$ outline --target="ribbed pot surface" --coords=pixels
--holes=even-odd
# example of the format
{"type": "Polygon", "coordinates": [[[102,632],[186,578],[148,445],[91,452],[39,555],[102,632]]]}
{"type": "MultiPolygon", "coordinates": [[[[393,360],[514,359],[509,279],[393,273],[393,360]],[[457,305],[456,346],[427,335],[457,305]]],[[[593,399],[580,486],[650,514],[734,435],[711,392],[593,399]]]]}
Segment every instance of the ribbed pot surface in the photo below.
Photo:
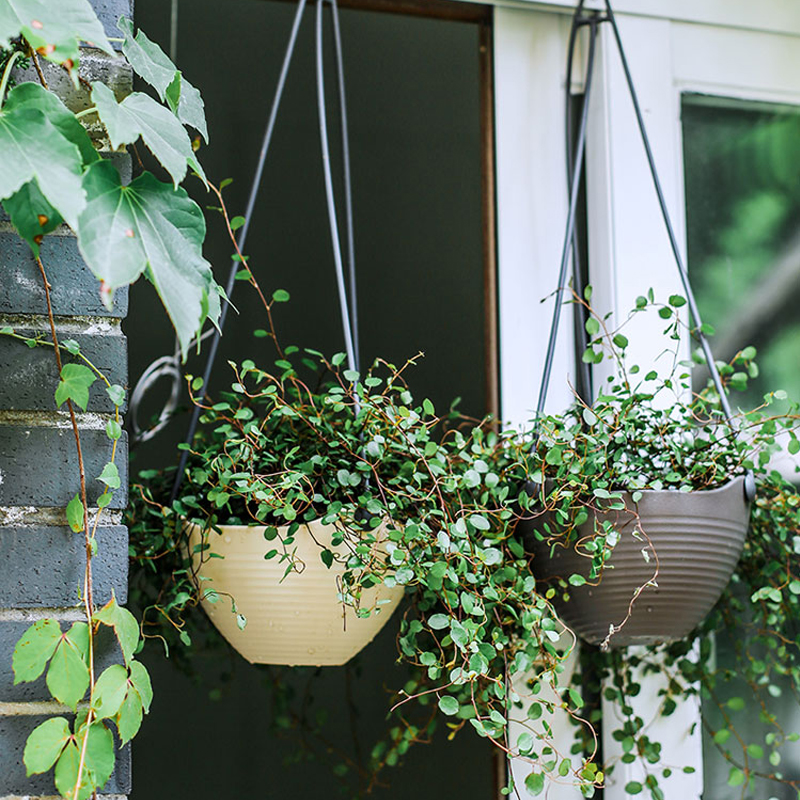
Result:
{"type": "MultiPolygon", "coordinates": [[[[345,543],[332,547],[331,539],[336,527],[315,521],[300,527],[295,536],[296,555],[305,565],[301,573],[293,571],[283,578],[288,562],[281,563],[278,556],[266,561],[264,555],[276,545],[264,538],[264,527],[221,526],[221,535],[212,530],[207,534],[208,550],[224,558],[206,558],[201,565],[199,553],[193,556],[201,588],[214,588],[219,595],[217,602],[202,601],[202,606],[214,625],[231,645],[250,663],[321,666],[342,665],[371,642],[393,613],[403,595],[403,587],[388,588],[382,585],[363,591],[361,606],[372,610],[368,618],[357,617],[353,609],[338,600],[338,582],[345,571],[344,565],[335,559],[330,569],[320,559],[320,549],[326,547],[345,558],[348,551],[345,543]],[[231,610],[230,597],[247,620],[244,630],[240,629],[231,610]]],[[[201,529],[192,525],[189,538],[192,549],[201,541],[201,529]]],[[[278,528],[279,537],[285,538],[289,528],[278,528]]],[[[382,528],[377,533],[379,540],[382,528]]]]}
{"type": "MultiPolygon", "coordinates": [[[[628,493],[622,493],[628,510],[595,514],[601,521],[610,520],[621,535],[597,586],[569,587],[569,602],[554,598],[553,602],[562,620],[587,642],[597,645],[606,639],[612,625],[618,626],[625,620],[634,594],[640,586],[645,586],[633,605],[630,619],[608,641],[609,646],[645,645],[678,640],[690,633],[709,613],[729,581],[741,554],[749,522],[749,506],[744,497],[744,478],[738,477],[719,489],[684,493],[672,490],[644,491],[637,506],[628,493]],[[658,586],[645,585],[655,577],[658,586]]],[[[556,545],[551,558],[549,546],[534,536],[537,519],[520,522],[520,529],[530,552],[534,553],[534,574],[541,581],[577,573],[588,579],[590,559],[569,548],[556,545]]],[[[592,535],[595,522],[591,518],[579,529],[582,536],[592,535]]]]}

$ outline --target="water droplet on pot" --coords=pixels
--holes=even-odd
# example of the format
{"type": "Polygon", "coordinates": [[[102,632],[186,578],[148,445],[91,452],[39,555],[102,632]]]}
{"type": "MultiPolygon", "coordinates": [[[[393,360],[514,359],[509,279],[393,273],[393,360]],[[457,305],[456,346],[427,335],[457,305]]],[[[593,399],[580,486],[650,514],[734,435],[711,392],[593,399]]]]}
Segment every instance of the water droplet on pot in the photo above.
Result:
{"type": "Polygon", "coordinates": [[[227,535],[224,538],[225,543],[230,543],[231,541],[231,537],[227,535]]]}
{"type": "Polygon", "coordinates": [[[651,606],[647,606],[646,609],[647,613],[652,613],[653,609],[651,606]]]}

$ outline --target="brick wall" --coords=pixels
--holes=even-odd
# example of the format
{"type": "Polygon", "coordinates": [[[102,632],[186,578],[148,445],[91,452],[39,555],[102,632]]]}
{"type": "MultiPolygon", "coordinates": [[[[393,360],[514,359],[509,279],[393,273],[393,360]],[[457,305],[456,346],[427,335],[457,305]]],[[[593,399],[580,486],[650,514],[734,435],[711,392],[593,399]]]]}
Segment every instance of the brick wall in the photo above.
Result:
{"type": "MultiPolygon", "coordinates": [[[[0,336],[0,800],[56,796],[52,774],[26,777],[21,755],[29,732],[48,715],[70,713],[51,699],[43,680],[14,687],[11,658],[14,645],[30,623],[43,617],[57,618],[64,626],[83,618],[79,595],[84,573],[83,534],[74,534],[66,524],[65,505],[80,488],[74,440],[66,410],[57,411],[53,396],[58,374],[51,348],[32,348],[0,336]]],[[[127,312],[127,292],[118,292],[111,313],[100,302],[97,281],[81,260],[74,236],[65,227],[45,239],[41,254],[52,288],[51,294],[59,337],[77,339],[85,353],[116,383],[127,385],[127,346],[119,324],[127,312]]],[[[26,246],[0,214],[0,325],[49,336],[44,290],[38,268],[26,246]]],[[[117,459],[123,485],[101,517],[97,555],[93,562],[95,603],[104,603],[113,592],[121,603],[127,598],[127,530],[121,523],[121,512],[127,501],[127,443],[122,438],[117,459]]],[[[103,430],[113,408],[104,392],[94,388],[87,412],[77,412],[88,479],[97,475],[109,457],[111,445],[103,430]]],[[[94,52],[82,60],[81,75],[89,81],[101,79],[114,86],[118,95],[130,90],[131,73],[123,61],[94,52]]],[[[129,746],[119,751],[115,772],[100,798],[122,798],[130,791],[130,754],[129,746]]],[[[110,36],[119,36],[115,20],[132,12],[130,0],[91,0],[110,36]]],[[[121,658],[110,636],[100,637],[95,661],[99,669],[121,658]]],[[[103,489],[94,478],[87,483],[90,505],[103,489]]],[[[127,156],[114,157],[124,172],[131,170],[127,156]]],[[[86,97],[64,98],[74,107],[86,104],[86,97]]]]}

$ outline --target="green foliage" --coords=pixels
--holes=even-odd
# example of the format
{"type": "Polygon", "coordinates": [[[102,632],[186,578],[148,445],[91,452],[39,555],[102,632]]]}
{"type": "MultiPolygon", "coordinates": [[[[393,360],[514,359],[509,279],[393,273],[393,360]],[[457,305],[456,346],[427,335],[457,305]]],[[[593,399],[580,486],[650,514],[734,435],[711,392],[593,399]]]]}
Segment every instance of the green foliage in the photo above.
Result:
{"type": "Polygon", "coordinates": [[[197,130],[207,143],[208,135],[203,102],[199,92],[192,86],[164,53],[160,46],[150,40],[141,29],[134,37],[132,25],[128,19],[121,19],[120,28],[125,34],[125,40],[122,46],[123,53],[137,74],[155,88],[161,100],[168,102],[173,112],[177,114],[179,120],[197,130]]]}
{"type": "MultiPolygon", "coordinates": [[[[664,374],[642,374],[626,363],[623,352],[627,339],[601,322],[591,346],[596,356],[613,358],[617,367],[590,408],[580,401],[562,415],[547,415],[540,420],[539,437],[523,476],[535,485],[534,499],[520,498],[529,516],[550,511],[540,534],[550,541],[578,547],[593,559],[593,579],[602,580],[602,569],[617,539],[614,529],[597,522],[592,533],[583,528],[579,544],[576,530],[588,520],[588,510],[625,509],[624,490],[633,494],[650,488],[689,491],[716,488],[746,470],[754,470],[758,490],[744,552],[730,583],[714,610],[686,640],[647,648],[639,654],[585,650],[573,682],[599,697],[603,680],[605,698],[616,703],[620,721],[611,735],[622,745],[622,763],[640,762],[645,777],[626,786],[628,794],[648,793],[655,800],[665,797],[664,781],[673,771],[662,763],[661,744],[648,735],[649,721],[635,714],[633,700],[645,675],[663,675],[665,682],[659,714],[668,718],[679,704],[701,692],[703,723],[730,766],[728,785],[747,788],[754,780],[790,782],[778,769],[781,747],[800,738],[800,732],[786,732],[777,714],[790,692],[795,698],[800,687],[800,653],[796,633],[800,612],[795,562],[800,543],[800,491],[771,467],[771,460],[785,449],[796,453],[797,405],[786,401],[785,393],[767,393],[761,406],[725,422],[713,387],[691,393],[693,363],[681,363],[668,350],[661,359],[672,357],[672,368],[664,374]],[[777,401],[789,412],[773,413],[777,401]]],[[[724,384],[731,389],[745,389],[750,374],[757,374],[755,348],[746,347],[721,369],[724,384]]],[[[673,310],[684,304],[672,296],[668,306],[659,306],[650,294],[637,302],[636,314],[654,310],[668,323],[664,335],[677,341],[681,334],[673,310]]],[[[580,585],[582,576],[561,576],[552,589],[568,593],[569,585],[580,585]]],[[[578,728],[579,745],[589,754],[595,744],[578,728]]]]}
{"type": "MultiPolygon", "coordinates": [[[[114,289],[130,284],[144,272],[159,294],[174,323],[183,353],[208,319],[218,319],[221,293],[201,252],[206,227],[200,209],[178,185],[189,170],[203,177],[185,124],[207,136],[201,95],[153,43],[123,20],[119,23],[126,34],[123,49],[146,79],[154,82],[164,105],[138,92],[120,101],[100,82],[91,87],[95,107],[74,115],[54,93],[35,83],[14,84],[12,67],[27,65],[27,54],[39,55],[67,69],[78,89],[79,43],[84,42],[116,57],[88,0],[0,0],[0,199],[14,227],[38,259],[43,237],[65,223],[75,232],[84,259],[100,280],[100,297],[110,308],[114,289]],[[125,188],[111,162],[102,161],[80,119],[96,113],[115,149],[140,138],[172,176],[168,184],[146,172],[125,188]],[[156,79],[153,66],[157,60],[160,72],[156,79]]],[[[16,683],[38,680],[42,675],[54,700],[77,712],[73,724],[61,716],[44,721],[28,737],[23,758],[29,775],[52,771],[56,788],[66,800],[85,800],[106,784],[115,764],[113,725],[123,745],[136,734],[152,702],[152,687],[146,669],[133,658],[141,639],[136,619],[113,599],[100,609],[93,609],[90,584],[83,599],[88,618],[63,631],[59,622],[48,618],[33,623],[15,646],[12,663],[16,683]],[[112,629],[125,663],[110,666],[93,682],[94,638],[101,625],[112,629]]],[[[41,336],[22,335],[6,325],[0,333],[31,347],[48,346],[59,350],[64,361],[54,393],[56,404],[85,411],[98,379],[116,409],[105,425],[111,456],[97,477],[106,487],[96,502],[100,512],[108,506],[121,481],[115,458],[122,431],[119,410],[126,400],[124,387],[111,384],[70,338],[60,345],[41,336]]],[[[97,520],[82,491],[65,508],[68,525],[85,540],[87,564],[98,547],[93,535],[97,520]]],[[[46,265],[39,263],[47,292],[46,265]]]]}
{"type": "Polygon", "coordinates": [[[126,187],[121,184],[119,174],[112,164],[104,161],[91,166],[86,172],[83,183],[90,199],[80,219],[78,234],[79,247],[88,265],[109,291],[133,282],[144,272],[159,294],[174,325],[185,355],[191,339],[207,318],[215,322],[219,316],[221,290],[214,280],[209,263],[203,258],[201,249],[206,230],[202,212],[182,188],[175,189],[145,172],[126,187]]]}
{"type": "Polygon", "coordinates": [[[190,139],[184,126],[171,110],[162,105],[144,93],[134,92],[118,103],[112,90],[98,82],[93,85],[92,100],[107,131],[113,148],[136,142],[140,136],[148,148],[170,174],[176,187],[185,177],[187,166],[191,165],[201,174],[199,165],[195,160],[190,139]]]}
{"type": "MultiPolygon", "coordinates": [[[[254,536],[265,537],[264,551],[293,570],[293,537],[301,524],[317,519],[335,524],[351,553],[343,581],[343,597],[362,616],[371,612],[359,603],[364,589],[377,583],[405,587],[407,607],[398,624],[399,655],[410,671],[410,679],[395,692],[396,708],[387,739],[373,749],[372,772],[397,763],[412,743],[428,737],[436,725],[436,710],[458,730],[465,726],[501,746],[506,736],[506,718],[521,698],[505,689],[508,672],[532,671],[542,688],[556,685],[565,653],[558,643],[564,629],[546,598],[537,593],[526,555],[513,534],[515,497],[508,480],[517,470],[518,447],[493,430],[490,420],[478,425],[457,416],[438,418],[430,402],[417,403],[403,381],[405,370],[377,360],[362,376],[343,368],[341,354],[328,359],[314,351],[286,348],[270,372],[248,362],[233,365],[231,390],[202,401],[202,426],[191,447],[180,495],[172,504],[165,500],[174,475],[147,473],[145,486],[134,487],[131,538],[141,574],[134,579],[144,611],[144,632],[168,641],[172,652],[195,639],[195,609],[205,588],[193,582],[184,519],[210,532],[224,524],[252,525],[254,536]],[[388,558],[376,556],[375,527],[384,520],[388,523],[388,558]]],[[[555,758],[544,726],[535,732],[536,749],[526,756],[542,776],[557,771],[564,758],[555,758]]],[[[578,717],[580,698],[567,694],[559,707],[578,717]]],[[[203,557],[214,556],[213,535],[206,537],[203,557]]],[[[320,548],[322,563],[331,563],[331,552],[320,548]]],[[[541,707],[546,718],[554,713],[553,703],[541,707]]],[[[583,784],[595,781],[573,774],[572,779],[583,784]]]]}
{"type": "Polygon", "coordinates": [[[58,406],[68,401],[72,401],[80,408],[85,411],[87,407],[89,398],[89,389],[97,378],[93,370],[85,365],[72,363],[63,365],[61,372],[60,381],[55,392],[55,399],[58,406]]]}
{"type": "MultiPolygon", "coordinates": [[[[73,228],[77,227],[78,216],[85,206],[86,197],[81,185],[82,161],[80,151],[56,126],[44,107],[32,101],[16,104],[12,103],[16,94],[22,87],[18,86],[9,94],[10,109],[4,106],[0,112],[0,200],[5,200],[34,179],[43,196],[73,228]]],[[[24,225],[29,229],[35,224],[32,219],[24,225]]],[[[19,218],[18,205],[15,209],[19,218]]]]}
{"type": "Polygon", "coordinates": [[[58,64],[65,65],[71,70],[77,67],[79,56],[79,41],[84,40],[112,55],[113,51],[101,24],[88,0],[59,0],[58,4],[46,0],[4,0],[0,5],[0,46],[8,47],[12,39],[21,35],[38,54],[58,64]]]}
{"type": "MultiPolygon", "coordinates": [[[[205,180],[185,125],[195,127],[207,138],[203,105],[199,94],[160,50],[141,33],[134,36],[129,22],[120,23],[126,34],[123,49],[159,93],[163,104],[144,94],[135,92],[120,102],[103,83],[92,84],[93,109],[105,127],[114,149],[141,139],[171,175],[172,184],[164,183],[146,171],[125,188],[111,162],[102,162],[79,120],[54,94],[38,84],[26,83],[14,87],[0,106],[0,197],[17,230],[38,257],[41,238],[65,221],[77,234],[82,255],[101,283],[101,297],[110,308],[114,289],[134,282],[144,271],[160,296],[177,331],[184,356],[192,339],[207,320],[217,321],[222,293],[201,253],[206,228],[200,209],[178,185],[189,168],[205,180]]],[[[77,41],[87,40],[113,54],[94,13],[86,0],[65,0],[57,9],[38,0],[0,0],[0,44],[20,35],[35,51],[72,70],[78,61],[77,41]]]]}

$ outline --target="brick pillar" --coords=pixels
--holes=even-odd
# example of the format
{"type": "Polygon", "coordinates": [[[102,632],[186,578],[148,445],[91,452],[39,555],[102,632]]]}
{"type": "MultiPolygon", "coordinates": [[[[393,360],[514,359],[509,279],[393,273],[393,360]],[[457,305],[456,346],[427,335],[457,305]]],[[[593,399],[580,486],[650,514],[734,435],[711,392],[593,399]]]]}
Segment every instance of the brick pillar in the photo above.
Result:
{"type": "MultiPolygon", "coordinates": [[[[80,488],[76,449],[67,411],[55,409],[54,392],[59,376],[50,347],[30,347],[0,335],[0,800],[56,796],[52,772],[27,778],[21,756],[29,732],[49,715],[71,713],[50,698],[43,676],[38,682],[13,685],[11,658],[14,645],[31,622],[43,618],[57,618],[64,627],[85,617],[79,603],[84,571],[83,533],[74,534],[65,522],[65,506],[80,488]]],[[[82,261],[73,234],[65,227],[45,238],[40,252],[52,287],[51,295],[59,339],[74,338],[85,353],[115,383],[127,386],[127,346],[119,324],[127,312],[127,291],[118,290],[111,313],[100,302],[97,280],[82,261]]],[[[0,325],[50,337],[42,278],[26,244],[19,239],[4,215],[0,214],[0,325]]],[[[100,520],[97,555],[93,561],[95,603],[102,604],[114,593],[122,604],[127,598],[127,530],[121,523],[121,513],[127,502],[127,440],[122,437],[117,458],[123,485],[100,520]]],[[[90,507],[104,487],[95,479],[110,455],[111,445],[103,430],[114,408],[103,390],[94,385],[86,413],[78,412],[90,507]]],[[[98,51],[89,51],[81,61],[81,74],[87,81],[104,80],[119,94],[130,91],[131,71],[120,58],[113,60],[98,51]]],[[[101,798],[122,798],[130,791],[130,747],[118,751],[116,768],[101,798]]],[[[91,0],[110,36],[120,36],[115,20],[131,13],[131,0],[91,0]]],[[[96,657],[97,673],[121,656],[108,638],[100,637],[96,657]]],[[[62,98],[75,110],[87,105],[88,95],[69,94],[62,98]]],[[[131,171],[128,156],[114,156],[123,170],[131,171]]],[[[60,74],[49,69],[54,85],[61,86],[60,74]]]]}

